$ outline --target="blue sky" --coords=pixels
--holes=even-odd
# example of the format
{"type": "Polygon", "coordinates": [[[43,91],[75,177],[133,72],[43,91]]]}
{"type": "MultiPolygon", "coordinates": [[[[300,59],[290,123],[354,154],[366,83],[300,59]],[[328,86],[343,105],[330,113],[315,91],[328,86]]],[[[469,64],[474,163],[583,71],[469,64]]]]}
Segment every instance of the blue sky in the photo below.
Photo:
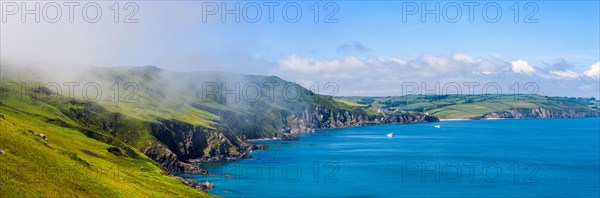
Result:
{"type": "MultiPolygon", "coordinates": [[[[313,11],[309,8],[317,1],[297,1],[302,11],[302,18],[296,23],[286,22],[281,14],[285,1],[275,8],[274,23],[267,20],[267,7],[262,6],[262,19],[255,24],[242,20],[237,24],[230,14],[224,24],[218,15],[207,16],[206,23],[201,20],[206,11],[202,3],[213,3],[222,9],[222,2],[200,1],[151,1],[137,3],[139,11],[135,16],[140,22],[129,24],[112,22],[111,2],[99,2],[103,12],[102,19],[96,23],[87,23],[77,16],[72,24],[63,19],[57,23],[32,22],[21,23],[18,15],[7,16],[1,28],[2,60],[14,62],[34,62],[43,64],[112,66],[119,65],[155,65],[166,69],[182,71],[210,70],[278,76],[308,86],[312,83],[336,82],[341,85],[339,95],[399,95],[405,92],[399,87],[404,82],[415,82],[427,84],[457,82],[497,82],[507,89],[516,82],[522,84],[529,82],[537,83],[541,94],[565,96],[600,96],[598,70],[593,68],[600,60],[600,1],[558,1],[536,2],[526,10],[524,1],[490,1],[500,6],[503,15],[495,24],[484,20],[482,7],[489,2],[481,2],[474,10],[473,23],[468,21],[468,11],[463,2],[449,1],[338,1],[331,5],[339,10],[334,16],[338,23],[313,22],[313,11]],[[443,18],[436,24],[433,15],[426,15],[427,22],[421,22],[421,15],[411,15],[403,22],[403,5],[409,4],[431,8],[439,2],[440,8],[455,3],[461,7],[461,19],[455,23],[446,22],[443,18]],[[534,7],[538,10],[533,17],[538,23],[523,23],[524,18],[534,7]],[[514,22],[511,6],[519,2],[519,23],[514,22]]],[[[322,8],[328,2],[319,1],[320,20],[332,10],[322,8]]],[[[241,7],[250,3],[263,5],[266,1],[239,1],[241,7]]],[[[454,16],[452,9],[448,9],[447,15],[454,16]]],[[[227,2],[225,6],[233,6],[235,2],[227,2]]]]}

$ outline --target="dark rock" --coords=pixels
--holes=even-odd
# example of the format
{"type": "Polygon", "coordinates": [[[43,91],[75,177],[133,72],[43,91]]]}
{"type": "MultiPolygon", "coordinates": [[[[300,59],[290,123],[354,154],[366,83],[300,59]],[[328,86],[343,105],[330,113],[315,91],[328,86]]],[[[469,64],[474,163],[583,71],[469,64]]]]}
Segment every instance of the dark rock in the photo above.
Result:
{"type": "Polygon", "coordinates": [[[119,147],[109,147],[111,148],[107,148],[107,151],[117,156],[124,156],[126,155],[126,151],[123,149],[119,147]]]}
{"type": "Polygon", "coordinates": [[[238,138],[233,133],[210,129],[205,128],[176,120],[161,120],[161,124],[151,124],[151,133],[170,150],[177,155],[178,159],[182,161],[187,161],[209,157],[215,157],[219,160],[227,160],[233,158],[239,159],[244,157],[243,147],[247,145],[238,138]]]}
{"type": "Polygon", "coordinates": [[[284,140],[297,140],[298,138],[298,136],[291,134],[282,134],[281,139],[284,140]]]}
{"type": "Polygon", "coordinates": [[[194,180],[181,178],[182,177],[175,177],[178,179],[184,184],[200,190],[207,192],[210,190],[215,188],[215,185],[211,183],[207,180],[205,180],[205,182],[200,183],[194,180]]]}
{"type": "Polygon", "coordinates": [[[471,119],[478,119],[501,118],[517,118],[515,119],[524,118],[567,118],[590,117],[595,117],[600,116],[600,112],[587,112],[589,111],[580,112],[570,109],[558,109],[536,108],[518,108],[514,109],[509,109],[504,111],[487,113],[483,115],[479,116],[472,117],[471,119]]]}
{"type": "Polygon", "coordinates": [[[142,152],[149,157],[160,164],[168,173],[173,173],[178,172],[192,174],[198,174],[207,175],[208,172],[199,168],[199,166],[192,164],[180,161],[175,153],[170,150],[162,143],[158,141],[154,141],[154,142],[147,146],[141,149],[142,152]]]}
{"type": "Polygon", "coordinates": [[[0,118],[5,119],[5,117],[1,112],[0,114],[0,118]]]}
{"type": "Polygon", "coordinates": [[[201,183],[200,186],[204,191],[206,188],[206,191],[212,189],[216,188],[215,187],[215,185],[211,183],[207,180],[204,181],[206,182],[201,183]]]}
{"type": "Polygon", "coordinates": [[[46,119],[46,122],[49,123],[59,126],[64,127],[71,127],[70,125],[61,119],[57,118],[50,118],[46,119]]]}
{"type": "Polygon", "coordinates": [[[254,151],[255,150],[267,150],[268,148],[268,146],[264,145],[254,144],[249,147],[250,149],[250,150],[254,151]]]}

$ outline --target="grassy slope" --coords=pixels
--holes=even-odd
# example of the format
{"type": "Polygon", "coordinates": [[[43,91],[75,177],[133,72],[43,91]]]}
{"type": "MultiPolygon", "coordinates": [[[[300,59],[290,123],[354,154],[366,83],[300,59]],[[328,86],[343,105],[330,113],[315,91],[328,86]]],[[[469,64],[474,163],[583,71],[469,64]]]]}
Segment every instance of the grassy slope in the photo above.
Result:
{"type": "MultiPolygon", "coordinates": [[[[40,196],[61,197],[68,196],[137,197],[164,197],[169,196],[192,197],[201,197],[210,195],[184,185],[178,180],[165,174],[159,165],[139,152],[135,148],[131,148],[115,139],[120,146],[128,148],[128,152],[135,152],[124,156],[117,156],[107,151],[112,145],[90,138],[82,133],[81,129],[86,128],[62,113],[65,108],[80,108],[79,103],[75,103],[56,98],[34,99],[31,90],[26,90],[23,95],[13,94],[6,94],[5,90],[1,90],[3,95],[0,106],[0,111],[4,116],[0,121],[0,148],[8,154],[0,156],[0,192],[10,197],[17,196],[40,196]],[[37,134],[46,134],[48,141],[44,140],[37,134]]],[[[134,138],[142,141],[151,137],[143,133],[138,134],[128,134],[134,138]]]]}
{"type": "Polygon", "coordinates": [[[347,101],[347,103],[355,103],[369,106],[371,108],[395,109],[411,111],[427,112],[442,119],[449,119],[464,118],[482,115],[486,113],[503,111],[508,109],[521,108],[536,108],[540,107],[545,108],[571,109],[579,111],[597,111],[599,104],[595,101],[589,102],[591,99],[584,99],[542,96],[538,95],[476,95],[472,96],[460,95],[425,96],[426,95],[409,95],[411,96],[393,97],[339,97],[335,100],[342,101],[347,101]]]}
{"type": "Polygon", "coordinates": [[[137,151],[143,146],[156,138],[149,133],[148,124],[162,119],[179,121],[211,129],[225,130],[239,134],[253,135],[257,137],[270,136],[283,127],[282,116],[310,110],[317,106],[333,109],[355,110],[359,107],[335,101],[325,96],[317,96],[302,88],[303,95],[317,100],[305,100],[294,102],[283,102],[281,88],[286,82],[274,76],[245,76],[234,74],[190,73],[168,73],[165,77],[163,71],[152,67],[140,67],[138,68],[105,68],[86,73],[81,79],[63,80],[65,82],[81,82],[79,89],[87,82],[97,82],[103,89],[103,98],[96,103],[65,99],[68,90],[63,90],[62,96],[47,94],[31,86],[35,83],[35,73],[3,71],[3,82],[23,82],[30,86],[20,94],[13,93],[5,89],[0,89],[0,113],[4,114],[6,119],[1,119],[3,129],[0,141],[0,148],[9,154],[0,157],[3,177],[0,183],[3,191],[16,195],[41,195],[58,196],[64,193],[99,196],[201,196],[206,194],[179,184],[177,180],[163,174],[160,166],[137,151]],[[244,103],[224,104],[217,101],[202,102],[199,98],[201,87],[197,87],[198,82],[218,82],[231,77],[244,81],[269,82],[277,82],[281,85],[276,91],[277,98],[273,103],[263,100],[256,103],[244,103]],[[127,82],[135,82],[137,86],[134,102],[124,102],[133,87],[124,88],[127,82]],[[120,147],[126,149],[127,156],[116,156],[106,150],[111,147],[120,147]],[[112,128],[116,129],[114,134],[109,134],[107,129],[102,129],[102,123],[110,123],[112,128]],[[42,133],[48,136],[48,143],[33,133],[42,133]],[[114,94],[114,89],[120,89],[118,96],[114,94]],[[164,82],[161,77],[174,82],[164,82]],[[127,169],[121,172],[113,173],[121,169],[127,169]],[[210,112],[220,113],[218,116],[210,112]],[[223,121],[219,116],[227,118],[223,121]]]}
{"type": "Polygon", "coordinates": [[[219,117],[203,110],[193,107],[186,103],[194,95],[183,95],[183,93],[188,94],[186,89],[177,94],[165,94],[163,89],[167,89],[157,80],[160,69],[152,67],[126,67],[120,68],[98,68],[94,69],[99,73],[103,73],[90,76],[95,82],[99,82],[114,90],[107,90],[112,97],[105,98],[98,102],[109,111],[122,113],[133,118],[151,122],[156,122],[157,119],[174,119],[211,129],[215,128],[215,122],[219,117]],[[119,94],[114,94],[115,83],[118,83],[119,94]],[[135,86],[127,86],[129,82],[133,82],[135,86]],[[117,95],[117,99],[116,101],[114,95],[117,95]]]}
{"type": "Polygon", "coordinates": [[[340,99],[334,99],[334,101],[342,103],[350,106],[359,107],[366,107],[367,105],[362,104],[358,104],[358,103],[346,100],[340,99]]]}

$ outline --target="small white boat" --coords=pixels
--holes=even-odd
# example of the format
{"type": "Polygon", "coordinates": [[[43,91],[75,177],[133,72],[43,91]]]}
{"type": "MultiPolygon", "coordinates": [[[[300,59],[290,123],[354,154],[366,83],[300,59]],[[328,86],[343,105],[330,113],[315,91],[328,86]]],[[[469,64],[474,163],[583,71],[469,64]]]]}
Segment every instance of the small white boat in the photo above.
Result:
{"type": "Polygon", "coordinates": [[[433,127],[437,128],[441,128],[441,126],[440,125],[436,125],[433,127]]]}
{"type": "Polygon", "coordinates": [[[388,138],[392,138],[393,137],[393,133],[388,133],[387,136],[388,138]]]}

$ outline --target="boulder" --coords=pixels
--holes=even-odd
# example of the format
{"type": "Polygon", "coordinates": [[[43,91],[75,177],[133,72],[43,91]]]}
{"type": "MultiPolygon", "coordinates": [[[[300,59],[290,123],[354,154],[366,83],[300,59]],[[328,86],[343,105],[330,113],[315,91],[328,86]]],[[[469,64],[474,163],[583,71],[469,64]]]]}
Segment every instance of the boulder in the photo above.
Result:
{"type": "Polygon", "coordinates": [[[200,190],[207,192],[210,190],[215,188],[214,184],[211,183],[207,180],[204,181],[206,182],[200,183],[194,180],[182,178],[180,177],[175,177],[178,179],[184,184],[200,190]]]}
{"type": "Polygon", "coordinates": [[[0,150],[0,155],[6,155],[6,152],[2,150],[0,150]]]}
{"type": "Polygon", "coordinates": [[[211,183],[207,180],[204,181],[206,182],[201,183],[200,186],[202,189],[202,190],[207,191],[215,188],[215,185],[211,183]]]}
{"type": "Polygon", "coordinates": [[[39,134],[42,139],[47,140],[49,139],[44,135],[46,134],[39,134]]]}

